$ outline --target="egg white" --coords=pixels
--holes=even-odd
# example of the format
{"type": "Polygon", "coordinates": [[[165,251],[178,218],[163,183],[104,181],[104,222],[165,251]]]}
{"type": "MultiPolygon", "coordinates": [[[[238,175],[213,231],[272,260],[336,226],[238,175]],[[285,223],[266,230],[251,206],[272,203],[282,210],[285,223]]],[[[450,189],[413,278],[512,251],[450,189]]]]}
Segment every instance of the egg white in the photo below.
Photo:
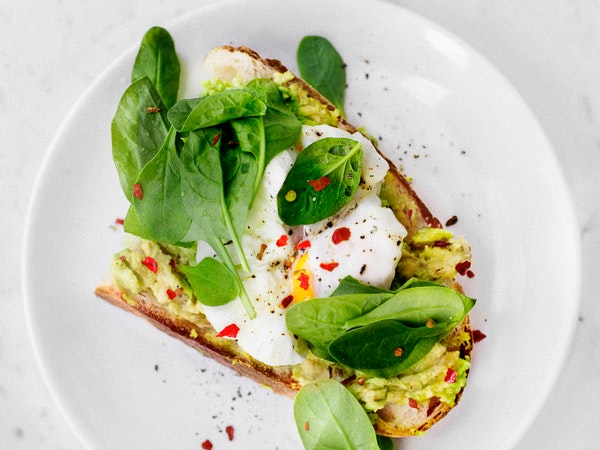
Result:
{"type": "MultiPolygon", "coordinates": [[[[323,126],[303,126],[300,144],[303,148],[324,137],[347,137],[361,142],[363,151],[362,181],[352,201],[332,217],[313,225],[293,227],[285,225],[278,216],[276,196],[297,155],[297,149],[291,148],[281,153],[268,164],[262,182],[248,216],[246,230],[243,237],[243,245],[251,270],[249,274],[241,273],[245,288],[254,305],[257,315],[255,319],[249,319],[239,299],[218,307],[205,306],[204,311],[209,321],[218,332],[234,322],[240,329],[235,339],[244,350],[259,361],[272,366],[296,364],[302,362],[305,356],[299,344],[285,326],[285,308],[280,302],[293,293],[292,273],[298,254],[296,247],[299,241],[308,240],[311,246],[301,252],[308,252],[306,268],[312,272],[315,297],[328,296],[336,287],[340,280],[349,274],[365,283],[384,288],[388,288],[395,274],[395,268],[401,256],[401,242],[407,232],[388,208],[382,207],[378,194],[381,183],[389,167],[387,161],[380,156],[369,140],[359,133],[351,134],[335,127],[323,126]],[[347,227],[351,232],[351,239],[334,245],[332,235],[339,227],[347,227]],[[322,269],[321,263],[338,263],[334,270],[322,269]],[[282,243],[281,236],[288,236],[285,245],[276,245],[282,243]]],[[[198,245],[197,261],[206,256],[215,256],[207,245],[198,245]]]]}

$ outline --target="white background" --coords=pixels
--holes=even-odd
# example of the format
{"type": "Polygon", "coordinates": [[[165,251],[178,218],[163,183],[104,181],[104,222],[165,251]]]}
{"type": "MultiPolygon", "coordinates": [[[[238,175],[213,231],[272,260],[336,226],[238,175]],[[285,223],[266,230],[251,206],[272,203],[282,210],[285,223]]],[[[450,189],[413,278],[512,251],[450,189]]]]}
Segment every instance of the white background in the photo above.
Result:
{"type": "MultiPolygon", "coordinates": [[[[32,2],[1,0],[0,5],[0,221],[0,418],[0,448],[56,448],[77,449],[81,446],[49,396],[35,361],[28,334],[20,285],[20,268],[23,227],[34,180],[53,137],[72,106],[97,75],[124,51],[135,45],[146,29],[155,24],[165,25],[172,19],[205,3],[179,0],[115,1],[55,0],[32,2]]],[[[583,245],[583,287],[579,319],[571,348],[564,367],[541,413],[523,438],[518,448],[597,448],[600,443],[600,416],[597,412],[600,396],[596,380],[600,372],[600,304],[597,299],[600,288],[600,213],[600,3],[593,0],[479,0],[393,0],[398,4],[429,18],[461,37],[486,57],[509,79],[532,109],[553,144],[565,173],[575,204],[583,245]]]]}

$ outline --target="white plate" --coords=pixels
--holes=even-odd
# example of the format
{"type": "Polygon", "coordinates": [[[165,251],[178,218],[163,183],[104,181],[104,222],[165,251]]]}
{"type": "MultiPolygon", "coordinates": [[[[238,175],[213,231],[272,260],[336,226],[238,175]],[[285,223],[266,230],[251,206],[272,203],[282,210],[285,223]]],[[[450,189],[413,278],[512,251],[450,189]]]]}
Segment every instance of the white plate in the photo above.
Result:
{"type": "MultiPolygon", "coordinates": [[[[512,446],[524,432],[544,402],[566,354],[575,322],[579,296],[579,245],[571,202],[553,151],[529,109],[503,77],[468,46],[430,22],[390,4],[371,0],[302,1],[261,0],[218,4],[182,18],[169,27],[184,65],[185,95],[194,95],[201,75],[199,67],[203,55],[213,46],[230,43],[250,46],[266,56],[280,58],[294,69],[296,45],[305,34],[327,35],[348,64],[347,108],[352,122],[364,126],[381,139],[381,147],[414,178],[414,186],[443,222],[456,213],[460,221],[451,229],[467,236],[473,245],[475,278],[465,281],[468,292],[478,298],[472,322],[489,337],[475,347],[469,383],[459,406],[424,436],[404,441],[403,448],[499,448],[512,446]]],[[[208,438],[219,448],[300,448],[292,416],[292,401],[279,397],[207,359],[139,319],[94,297],[93,288],[106,274],[112,254],[119,249],[121,231],[112,223],[127,210],[111,158],[109,123],[128,80],[136,48],[121,58],[91,86],[58,132],[38,180],[29,215],[24,256],[24,288],[33,339],[45,379],[62,410],[82,441],[97,448],[197,448],[208,438]],[[224,429],[234,425],[236,438],[230,443],[224,429]]]]}

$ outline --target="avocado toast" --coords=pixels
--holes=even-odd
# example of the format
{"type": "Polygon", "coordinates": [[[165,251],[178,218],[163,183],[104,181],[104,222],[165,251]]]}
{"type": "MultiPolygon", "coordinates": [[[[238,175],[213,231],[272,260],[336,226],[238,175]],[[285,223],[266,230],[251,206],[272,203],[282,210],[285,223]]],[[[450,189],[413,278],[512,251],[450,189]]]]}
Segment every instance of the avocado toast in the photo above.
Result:
{"type": "MultiPolygon", "coordinates": [[[[287,355],[259,357],[262,351],[240,345],[244,325],[229,318],[221,319],[220,301],[203,299],[196,277],[187,267],[196,267],[207,258],[225,259],[214,236],[204,239],[214,244],[207,249],[181,239],[190,229],[171,239],[154,239],[142,203],[151,196],[146,179],[140,174],[149,162],[157,159],[158,149],[139,169],[135,177],[121,177],[123,189],[132,204],[125,230],[138,235],[128,237],[124,249],[115,256],[112,265],[112,279],[96,288],[96,294],[114,304],[146,319],[155,326],[236,371],[272,388],[275,392],[292,397],[304,386],[323,379],[333,379],[345,386],[363,406],[377,433],[384,436],[397,437],[419,434],[446,415],[457,404],[466,383],[473,340],[466,306],[460,321],[436,337],[422,357],[400,372],[384,377],[376,369],[350,367],[341,363],[316,343],[301,336],[290,318],[304,315],[286,315],[286,311],[302,311],[303,305],[313,305],[319,298],[299,299],[298,293],[308,286],[303,269],[298,267],[303,255],[311,254],[305,229],[320,220],[287,227],[276,241],[263,239],[255,248],[245,251],[250,265],[268,260],[269,253],[289,246],[291,258],[276,259],[277,267],[285,267],[291,279],[290,295],[276,295],[276,304],[286,324],[294,330],[289,336],[293,355],[286,365],[287,355]]],[[[256,80],[268,80],[276,86],[279,99],[296,118],[301,126],[298,133],[312,136],[313,141],[305,146],[298,135],[288,147],[300,154],[329,132],[329,139],[348,139],[360,143],[364,152],[370,144],[385,164],[385,173],[374,189],[380,202],[375,211],[391,212],[399,224],[399,235],[392,240],[398,247],[391,279],[386,285],[373,286],[369,281],[344,278],[347,286],[362,291],[367,285],[386,291],[386,300],[403,290],[445,287],[459,294],[464,293],[456,278],[470,263],[470,248],[466,242],[446,231],[413,190],[407,180],[367,137],[345,120],[340,110],[306,82],[292,73],[280,61],[262,58],[249,48],[224,46],[212,50],[206,57],[205,66],[209,81],[205,85],[204,100],[215,94],[243,90],[256,80]],[[411,287],[411,279],[420,281],[411,287]]],[[[155,104],[140,103],[136,105],[155,119],[168,111],[185,112],[185,117],[173,114],[165,120],[181,130],[166,132],[164,139],[182,140],[180,144],[173,143],[172,148],[185,155],[185,145],[193,140],[186,133],[193,129],[185,125],[201,100],[177,104],[174,100],[165,102],[163,93],[155,104]]],[[[348,229],[359,235],[352,227],[341,226],[338,222],[358,208],[357,191],[367,199],[363,169],[360,184],[348,204],[324,219],[324,228],[310,236],[315,240],[329,231],[348,229]]],[[[238,145],[241,134],[216,133],[203,136],[209,148],[226,141],[238,145]]],[[[357,268],[356,277],[373,270],[373,263],[367,268],[361,257],[351,254],[357,268]]],[[[254,208],[261,207],[261,186],[249,200],[252,206],[246,214],[251,220],[254,208]]],[[[338,271],[338,255],[319,264],[325,272],[338,271]]],[[[230,314],[246,314],[245,323],[252,323],[252,310],[245,305],[230,314]]],[[[325,191],[331,180],[323,176],[310,181],[326,180],[325,187],[311,185],[316,191],[325,191]]],[[[398,360],[408,357],[408,348],[396,347],[398,360]]],[[[243,256],[233,255],[233,266],[236,270],[243,265],[243,256]]],[[[235,291],[231,305],[240,305],[241,291],[235,291]]],[[[264,163],[266,181],[270,164],[279,161],[274,157],[264,163]]],[[[119,126],[113,123],[113,143],[119,139],[119,126]]],[[[221,265],[211,265],[215,273],[228,275],[221,265]]],[[[420,329],[433,329],[441,323],[423,323],[420,329]]],[[[289,189],[279,196],[290,201],[289,189]]],[[[335,289],[327,295],[335,298],[339,291],[335,289]]],[[[122,160],[118,154],[115,159],[119,169],[122,160]]],[[[372,297],[380,292],[368,289],[372,297]]],[[[311,276],[319,267],[313,266],[311,276]]]]}

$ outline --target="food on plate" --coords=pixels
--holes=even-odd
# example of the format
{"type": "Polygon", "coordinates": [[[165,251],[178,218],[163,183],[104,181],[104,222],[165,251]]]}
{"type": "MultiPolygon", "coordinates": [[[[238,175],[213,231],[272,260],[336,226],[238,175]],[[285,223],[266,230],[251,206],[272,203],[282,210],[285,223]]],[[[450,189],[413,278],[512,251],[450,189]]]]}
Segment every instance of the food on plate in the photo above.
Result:
{"type": "Polygon", "coordinates": [[[157,26],[145,34],[132,71],[132,83],[123,94],[112,123],[112,150],[121,185],[130,207],[124,220],[125,247],[113,257],[110,279],[96,288],[96,295],[146,319],[155,326],[236,371],[296,400],[294,412],[299,433],[307,449],[350,442],[350,448],[378,448],[385,445],[385,438],[421,434],[455,407],[466,385],[473,340],[468,314],[476,301],[465,295],[456,277],[465,274],[472,263],[469,244],[442,227],[397,168],[379,150],[373,138],[347,121],[344,113],[345,65],[329,41],[315,35],[304,38],[298,48],[300,78],[275,59],[266,59],[247,47],[222,46],[209,51],[204,60],[205,79],[198,97],[178,100],[180,66],[171,35],[157,26]]]}

